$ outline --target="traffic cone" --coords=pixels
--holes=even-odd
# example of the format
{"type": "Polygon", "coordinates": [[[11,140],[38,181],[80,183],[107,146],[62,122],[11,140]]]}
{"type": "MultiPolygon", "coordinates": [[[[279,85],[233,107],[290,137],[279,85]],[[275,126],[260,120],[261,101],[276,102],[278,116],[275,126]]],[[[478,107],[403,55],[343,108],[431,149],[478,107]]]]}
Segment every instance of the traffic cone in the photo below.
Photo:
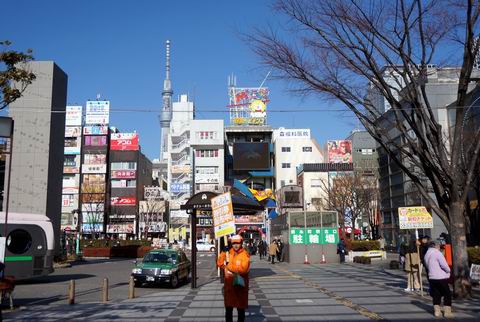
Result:
{"type": "Polygon", "coordinates": [[[322,253],[321,265],[322,264],[326,264],[326,259],[324,253],[322,253]]]}
{"type": "Polygon", "coordinates": [[[308,260],[308,255],[306,254],[305,253],[304,264],[310,264],[308,260]]]}

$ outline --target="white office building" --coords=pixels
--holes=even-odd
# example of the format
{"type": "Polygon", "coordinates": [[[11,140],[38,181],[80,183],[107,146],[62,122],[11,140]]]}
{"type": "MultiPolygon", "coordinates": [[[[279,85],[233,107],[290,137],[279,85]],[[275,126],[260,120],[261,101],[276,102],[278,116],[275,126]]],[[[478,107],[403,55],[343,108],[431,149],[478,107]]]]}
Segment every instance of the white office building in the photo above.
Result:
{"type": "Polygon", "coordinates": [[[311,136],[310,129],[290,129],[281,128],[274,130],[273,137],[275,152],[275,176],[276,184],[275,189],[279,189],[283,186],[288,185],[293,185],[297,184],[297,167],[302,164],[319,163],[325,162],[324,161],[322,150],[316,141],[311,136]]]}
{"type": "Polygon", "coordinates": [[[223,192],[224,180],[224,120],[192,120],[190,130],[190,144],[193,151],[194,161],[194,170],[193,174],[194,180],[194,193],[202,191],[223,192]]]}

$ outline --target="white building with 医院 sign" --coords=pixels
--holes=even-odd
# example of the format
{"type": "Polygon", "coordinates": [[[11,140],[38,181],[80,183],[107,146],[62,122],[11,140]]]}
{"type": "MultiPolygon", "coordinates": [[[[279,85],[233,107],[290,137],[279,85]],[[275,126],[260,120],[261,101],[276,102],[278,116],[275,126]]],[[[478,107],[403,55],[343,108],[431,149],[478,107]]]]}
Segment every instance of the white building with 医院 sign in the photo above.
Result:
{"type": "Polygon", "coordinates": [[[307,163],[319,163],[324,162],[324,157],[321,151],[322,150],[316,141],[312,138],[310,129],[290,129],[280,128],[273,131],[273,141],[275,149],[275,171],[276,189],[280,189],[282,186],[289,185],[293,185],[297,184],[297,174],[296,169],[299,165],[307,163]]]}

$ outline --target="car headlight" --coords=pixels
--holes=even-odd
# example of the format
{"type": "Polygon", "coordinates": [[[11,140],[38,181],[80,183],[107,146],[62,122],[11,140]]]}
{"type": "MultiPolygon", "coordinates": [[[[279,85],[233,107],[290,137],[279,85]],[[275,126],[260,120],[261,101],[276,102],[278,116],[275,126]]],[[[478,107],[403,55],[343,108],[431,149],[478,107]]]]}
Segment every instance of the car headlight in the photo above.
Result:
{"type": "Polygon", "coordinates": [[[166,269],[162,269],[161,272],[162,275],[170,275],[171,271],[172,270],[166,269]]]}
{"type": "Polygon", "coordinates": [[[132,268],[132,273],[135,274],[140,274],[142,273],[142,269],[140,268],[134,268],[133,270],[132,268]]]}

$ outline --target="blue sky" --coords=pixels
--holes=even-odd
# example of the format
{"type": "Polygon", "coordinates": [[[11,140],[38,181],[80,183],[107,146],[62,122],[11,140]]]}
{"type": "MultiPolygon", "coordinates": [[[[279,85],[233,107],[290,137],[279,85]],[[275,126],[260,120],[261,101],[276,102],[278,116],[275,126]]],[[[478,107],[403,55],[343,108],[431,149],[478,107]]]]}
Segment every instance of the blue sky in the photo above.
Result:
{"type": "MultiPolygon", "coordinates": [[[[227,76],[232,73],[237,75],[237,86],[254,87],[259,85],[268,71],[259,67],[257,58],[240,38],[238,31],[247,32],[270,23],[276,24],[281,18],[273,15],[268,1],[181,1],[142,0],[54,1],[17,0],[5,2],[2,7],[2,27],[2,39],[12,40],[14,49],[21,50],[32,48],[36,60],[53,60],[69,75],[68,104],[85,104],[86,100],[95,98],[98,92],[103,99],[110,99],[112,109],[160,109],[164,74],[165,40],[170,39],[172,43],[172,82],[175,100],[179,94],[188,93],[194,98],[198,118],[224,118],[228,124],[227,102],[227,76]],[[208,113],[201,110],[225,110],[225,113],[208,113]]],[[[320,145],[328,139],[338,139],[346,137],[357,122],[353,117],[336,112],[314,113],[273,113],[268,114],[268,123],[275,127],[309,127],[320,145]]],[[[130,113],[112,112],[110,122],[125,132],[135,130],[139,132],[142,149],[147,156],[153,159],[159,155],[159,125],[156,113],[130,113]]],[[[316,97],[298,97],[288,91],[289,86],[286,82],[269,80],[265,83],[270,89],[270,103],[267,110],[304,108],[333,108],[332,102],[316,97]]]]}

